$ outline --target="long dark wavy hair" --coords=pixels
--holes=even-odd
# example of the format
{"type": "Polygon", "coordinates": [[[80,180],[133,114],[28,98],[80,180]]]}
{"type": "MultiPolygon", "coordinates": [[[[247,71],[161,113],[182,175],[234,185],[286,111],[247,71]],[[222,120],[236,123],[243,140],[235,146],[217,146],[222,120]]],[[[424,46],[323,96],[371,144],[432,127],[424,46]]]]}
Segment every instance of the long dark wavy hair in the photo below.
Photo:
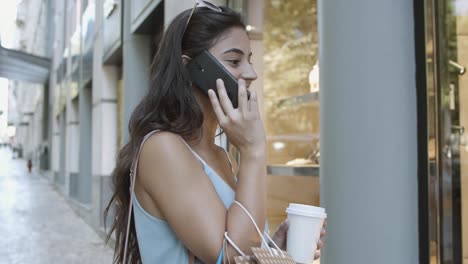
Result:
{"type": "MultiPolygon", "coordinates": [[[[177,134],[188,140],[195,140],[200,137],[203,116],[202,111],[195,98],[191,82],[182,59],[182,55],[186,55],[192,58],[203,51],[212,47],[223,33],[232,28],[246,28],[239,14],[226,7],[222,7],[222,12],[214,11],[205,7],[199,7],[195,11],[186,29],[186,25],[191,9],[183,12],[174,19],[165,32],[160,42],[159,47],[152,64],[149,90],[147,94],[137,106],[131,116],[129,123],[129,142],[120,150],[115,168],[112,173],[114,192],[108,205],[104,212],[104,222],[105,224],[110,211],[115,211],[115,216],[107,237],[107,242],[115,233],[115,244],[114,263],[122,263],[123,259],[130,198],[130,168],[134,157],[144,136],[153,130],[169,131],[177,134]]],[[[141,263],[141,259],[133,217],[131,217],[127,257],[129,263],[141,263]]]]}

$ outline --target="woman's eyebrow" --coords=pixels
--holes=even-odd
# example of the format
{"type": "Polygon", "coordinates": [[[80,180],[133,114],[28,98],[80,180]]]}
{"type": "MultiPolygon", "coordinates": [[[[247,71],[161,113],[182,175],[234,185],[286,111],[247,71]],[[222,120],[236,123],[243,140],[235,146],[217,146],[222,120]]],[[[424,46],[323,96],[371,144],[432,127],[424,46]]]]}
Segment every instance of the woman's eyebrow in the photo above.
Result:
{"type": "MultiPolygon", "coordinates": [[[[231,48],[233,49],[230,49],[222,53],[224,54],[234,52],[232,53],[236,53],[240,55],[244,55],[245,54],[242,50],[235,48],[231,48]]],[[[253,55],[252,54],[252,52],[250,52],[249,56],[253,55]]]]}

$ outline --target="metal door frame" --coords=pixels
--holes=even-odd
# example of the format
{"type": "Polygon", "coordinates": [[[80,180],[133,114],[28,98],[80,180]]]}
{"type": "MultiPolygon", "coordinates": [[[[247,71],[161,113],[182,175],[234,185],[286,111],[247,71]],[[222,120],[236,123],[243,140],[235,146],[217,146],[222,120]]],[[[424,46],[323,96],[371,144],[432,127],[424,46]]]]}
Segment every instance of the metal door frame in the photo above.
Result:
{"type": "Polygon", "coordinates": [[[454,219],[458,215],[452,215],[456,209],[453,205],[453,174],[446,170],[450,165],[441,163],[447,160],[443,158],[446,143],[444,137],[444,118],[449,118],[450,113],[445,111],[442,102],[442,89],[448,84],[448,70],[447,65],[443,64],[444,60],[448,60],[447,53],[448,51],[441,39],[445,37],[446,28],[444,17],[447,4],[447,0],[426,0],[422,1],[414,0],[416,65],[417,69],[416,77],[418,98],[418,149],[419,173],[418,177],[419,185],[419,199],[420,263],[440,264],[445,263],[459,263],[458,254],[455,249],[456,243],[452,244],[455,240],[454,219]],[[446,208],[443,204],[443,194],[452,202],[452,207],[446,208]]]}

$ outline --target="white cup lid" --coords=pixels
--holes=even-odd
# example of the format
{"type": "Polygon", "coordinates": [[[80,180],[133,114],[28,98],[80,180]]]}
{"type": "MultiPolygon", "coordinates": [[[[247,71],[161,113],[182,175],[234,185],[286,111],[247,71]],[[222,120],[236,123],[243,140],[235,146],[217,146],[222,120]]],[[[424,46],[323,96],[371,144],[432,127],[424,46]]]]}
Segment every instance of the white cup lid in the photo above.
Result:
{"type": "Polygon", "coordinates": [[[290,210],[289,209],[297,211],[301,211],[313,213],[317,213],[324,214],[325,212],[325,208],[314,206],[302,204],[292,203],[290,203],[288,208],[286,209],[290,210]]]}
{"type": "Polygon", "coordinates": [[[299,210],[295,210],[287,208],[286,211],[288,214],[304,216],[308,217],[321,218],[327,218],[327,214],[325,213],[314,212],[299,210]]]}

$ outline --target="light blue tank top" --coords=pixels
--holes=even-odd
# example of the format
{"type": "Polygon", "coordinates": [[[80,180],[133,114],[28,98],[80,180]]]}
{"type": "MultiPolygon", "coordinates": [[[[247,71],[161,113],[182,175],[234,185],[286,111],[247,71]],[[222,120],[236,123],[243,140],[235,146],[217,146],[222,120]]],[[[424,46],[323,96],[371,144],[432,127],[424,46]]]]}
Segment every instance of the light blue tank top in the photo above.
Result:
{"type": "MultiPolygon", "coordinates": [[[[166,221],[156,218],[145,211],[134,194],[133,199],[134,206],[133,209],[138,243],[141,258],[143,264],[172,263],[179,263],[184,264],[188,263],[188,252],[181,240],[179,239],[166,221]]],[[[231,187],[194,151],[184,142],[187,146],[203,165],[205,173],[211,180],[216,191],[227,210],[235,200],[235,193],[231,187]]],[[[198,259],[195,263],[201,263],[198,259]]],[[[266,225],[265,230],[269,230],[266,225]]]]}

